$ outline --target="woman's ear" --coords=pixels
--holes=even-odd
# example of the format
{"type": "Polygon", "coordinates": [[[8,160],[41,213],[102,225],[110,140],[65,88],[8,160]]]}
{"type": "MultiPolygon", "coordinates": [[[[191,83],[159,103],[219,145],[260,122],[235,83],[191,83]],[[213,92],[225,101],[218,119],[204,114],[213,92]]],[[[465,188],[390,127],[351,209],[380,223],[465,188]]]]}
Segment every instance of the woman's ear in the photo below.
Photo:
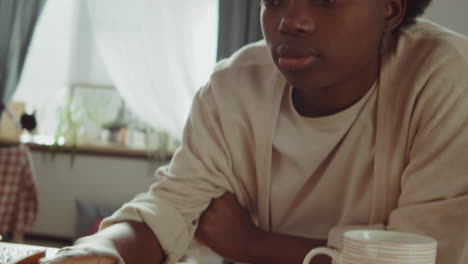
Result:
{"type": "Polygon", "coordinates": [[[387,32],[391,32],[398,28],[398,27],[402,22],[404,18],[406,11],[407,4],[407,0],[386,0],[385,21],[385,31],[387,32]]]}

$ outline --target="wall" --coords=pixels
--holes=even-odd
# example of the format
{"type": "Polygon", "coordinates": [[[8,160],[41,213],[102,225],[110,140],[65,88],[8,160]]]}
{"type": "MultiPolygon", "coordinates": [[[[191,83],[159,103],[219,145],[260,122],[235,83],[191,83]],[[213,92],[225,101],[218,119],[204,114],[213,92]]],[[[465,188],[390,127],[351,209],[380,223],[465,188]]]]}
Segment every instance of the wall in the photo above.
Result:
{"type": "Polygon", "coordinates": [[[32,157],[39,188],[39,215],[35,226],[31,233],[64,238],[70,238],[74,237],[75,221],[75,200],[78,199],[84,202],[96,204],[101,206],[115,208],[128,201],[137,194],[146,190],[155,181],[154,172],[157,164],[144,159],[132,159],[86,155],[76,155],[72,166],[70,154],[58,154],[53,158],[50,152],[32,151],[32,157]]]}
{"type": "Polygon", "coordinates": [[[468,36],[468,17],[467,13],[468,9],[468,0],[433,0],[432,4],[428,10],[425,16],[426,17],[436,22],[452,29],[463,34],[468,36]]]}

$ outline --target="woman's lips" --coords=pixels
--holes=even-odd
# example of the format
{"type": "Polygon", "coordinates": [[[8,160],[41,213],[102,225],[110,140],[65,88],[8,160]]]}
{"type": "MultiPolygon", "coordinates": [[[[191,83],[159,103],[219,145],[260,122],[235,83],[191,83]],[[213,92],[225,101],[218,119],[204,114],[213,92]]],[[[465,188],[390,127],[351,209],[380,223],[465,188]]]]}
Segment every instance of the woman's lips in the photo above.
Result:
{"type": "Polygon", "coordinates": [[[298,71],[303,70],[309,67],[317,62],[320,58],[318,55],[311,55],[307,56],[280,56],[278,61],[279,65],[280,68],[289,71],[298,71]]]}

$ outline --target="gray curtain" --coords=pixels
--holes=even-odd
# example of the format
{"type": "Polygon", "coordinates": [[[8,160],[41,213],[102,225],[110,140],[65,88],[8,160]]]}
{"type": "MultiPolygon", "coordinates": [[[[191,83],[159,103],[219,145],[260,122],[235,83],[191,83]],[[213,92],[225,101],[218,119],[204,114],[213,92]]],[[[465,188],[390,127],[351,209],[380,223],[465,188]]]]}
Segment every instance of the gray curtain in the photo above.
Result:
{"type": "Polygon", "coordinates": [[[0,113],[3,112],[4,108],[8,103],[15,90],[20,77],[27,52],[34,30],[35,26],[46,0],[0,0],[0,113]]]}
{"type": "Polygon", "coordinates": [[[231,55],[238,49],[247,44],[262,39],[262,35],[260,23],[260,0],[219,0],[219,18],[218,41],[218,48],[217,57],[218,61],[231,55]]]}

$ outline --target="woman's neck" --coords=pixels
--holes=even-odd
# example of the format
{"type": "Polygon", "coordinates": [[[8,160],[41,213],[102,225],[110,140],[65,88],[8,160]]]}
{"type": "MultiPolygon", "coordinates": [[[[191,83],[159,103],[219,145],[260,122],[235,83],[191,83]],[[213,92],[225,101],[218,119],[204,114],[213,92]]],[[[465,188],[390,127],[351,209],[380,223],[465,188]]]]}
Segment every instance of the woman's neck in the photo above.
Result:
{"type": "Polygon", "coordinates": [[[332,86],[309,89],[302,89],[293,87],[292,96],[292,101],[296,110],[301,116],[308,117],[320,117],[334,114],[344,110],[351,106],[365,96],[365,95],[372,87],[378,78],[379,72],[379,63],[375,61],[371,67],[375,68],[360,76],[362,77],[343,81],[341,83],[333,84],[332,86]]]}

